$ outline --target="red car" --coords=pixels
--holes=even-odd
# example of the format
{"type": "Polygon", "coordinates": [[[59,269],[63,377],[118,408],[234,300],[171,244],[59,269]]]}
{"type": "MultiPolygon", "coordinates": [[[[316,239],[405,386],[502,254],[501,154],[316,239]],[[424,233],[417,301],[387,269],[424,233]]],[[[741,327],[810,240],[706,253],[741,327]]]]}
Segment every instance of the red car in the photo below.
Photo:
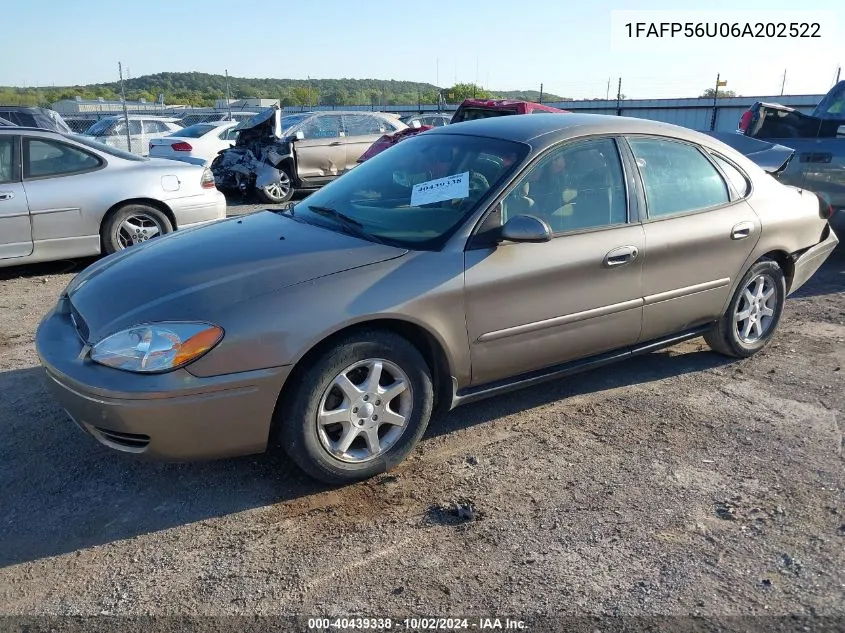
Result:
{"type": "MultiPolygon", "coordinates": [[[[565,113],[569,111],[532,102],[516,100],[498,99],[466,99],[460,105],[450,120],[450,124],[473,120],[498,116],[541,113],[565,113]]],[[[403,140],[432,128],[434,126],[422,126],[409,128],[390,134],[385,134],[369,147],[356,162],[361,163],[376,155],[403,140]]]]}

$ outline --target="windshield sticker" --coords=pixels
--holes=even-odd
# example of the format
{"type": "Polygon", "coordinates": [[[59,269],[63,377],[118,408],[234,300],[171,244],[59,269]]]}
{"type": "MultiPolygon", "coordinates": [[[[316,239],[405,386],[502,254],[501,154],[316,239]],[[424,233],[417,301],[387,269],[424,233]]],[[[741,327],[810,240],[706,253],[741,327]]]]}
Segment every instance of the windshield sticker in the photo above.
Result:
{"type": "Polygon", "coordinates": [[[469,194],[469,171],[463,173],[421,183],[414,185],[411,196],[410,205],[417,206],[449,200],[467,198],[469,194]]]}

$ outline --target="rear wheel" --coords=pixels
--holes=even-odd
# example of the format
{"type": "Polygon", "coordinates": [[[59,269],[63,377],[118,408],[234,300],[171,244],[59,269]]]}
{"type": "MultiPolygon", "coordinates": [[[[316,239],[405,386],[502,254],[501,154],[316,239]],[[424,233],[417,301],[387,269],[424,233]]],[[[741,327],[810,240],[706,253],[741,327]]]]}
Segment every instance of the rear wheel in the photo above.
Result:
{"type": "Polygon", "coordinates": [[[783,271],[777,263],[766,258],[754,264],[740,282],[726,312],[715,326],[705,334],[705,340],[713,350],[731,357],[749,357],[767,345],[776,330],[784,307],[786,295],[786,285],[783,271]]]}
{"type": "Polygon", "coordinates": [[[317,359],[296,381],[296,389],[285,401],[278,423],[280,441],[290,458],[312,477],[330,484],[343,484],[365,479],[386,471],[402,461],[417,443],[427,427],[433,406],[433,387],[428,365],[417,349],[405,339],[391,332],[371,331],[351,336],[334,345],[317,359]]]}
{"type": "Polygon", "coordinates": [[[274,204],[283,203],[289,201],[292,197],[294,192],[292,180],[286,169],[279,169],[280,177],[278,181],[269,184],[263,187],[256,187],[256,195],[264,202],[274,204]]]}
{"type": "Polygon", "coordinates": [[[141,204],[130,204],[122,207],[108,217],[102,226],[101,237],[105,253],[110,254],[149,240],[153,238],[173,231],[173,227],[167,215],[157,208],[141,204]]]}

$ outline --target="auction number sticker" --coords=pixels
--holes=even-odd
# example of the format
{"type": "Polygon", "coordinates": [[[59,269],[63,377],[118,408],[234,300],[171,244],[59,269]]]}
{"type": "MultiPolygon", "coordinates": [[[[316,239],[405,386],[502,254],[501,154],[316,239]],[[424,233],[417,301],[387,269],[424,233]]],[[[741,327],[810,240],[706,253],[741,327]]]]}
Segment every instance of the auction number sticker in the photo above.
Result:
{"type": "Polygon", "coordinates": [[[450,200],[467,198],[469,194],[469,171],[462,173],[424,182],[414,185],[411,195],[410,206],[417,206],[450,200]]]}

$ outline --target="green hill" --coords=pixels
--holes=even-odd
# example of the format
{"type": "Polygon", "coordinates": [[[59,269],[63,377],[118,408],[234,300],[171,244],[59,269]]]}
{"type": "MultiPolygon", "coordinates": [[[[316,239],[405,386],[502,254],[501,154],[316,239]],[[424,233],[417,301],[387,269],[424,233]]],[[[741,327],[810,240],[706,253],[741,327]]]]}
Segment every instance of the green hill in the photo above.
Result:
{"type": "MultiPolygon", "coordinates": [[[[283,105],[310,105],[318,103],[325,105],[358,105],[362,104],[391,105],[425,103],[437,103],[438,88],[432,84],[407,81],[367,79],[315,79],[309,80],[229,77],[229,93],[232,98],[259,98],[280,99],[283,105]]],[[[226,97],[226,79],[224,75],[193,72],[175,73],[165,72],[128,79],[124,82],[127,100],[157,101],[160,94],[164,95],[165,103],[201,106],[213,106],[216,100],[226,97]]],[[[62,99],[71,99],[78,96],[84,99],[117,99],[120,94],[120,82],[98,84],[42,88],[0,87],[0,103],[19,105],[46,105],[62,99]]],[[[539,92],[535,90],[519,91],[479,91],[478,95],[517,99],[538,100],[539,92]]],[[[543,101],[557,101],[563,98],[544,92],[543,101]]],[[[455,94],[444,88],[444,94],[455,94]]]]}

